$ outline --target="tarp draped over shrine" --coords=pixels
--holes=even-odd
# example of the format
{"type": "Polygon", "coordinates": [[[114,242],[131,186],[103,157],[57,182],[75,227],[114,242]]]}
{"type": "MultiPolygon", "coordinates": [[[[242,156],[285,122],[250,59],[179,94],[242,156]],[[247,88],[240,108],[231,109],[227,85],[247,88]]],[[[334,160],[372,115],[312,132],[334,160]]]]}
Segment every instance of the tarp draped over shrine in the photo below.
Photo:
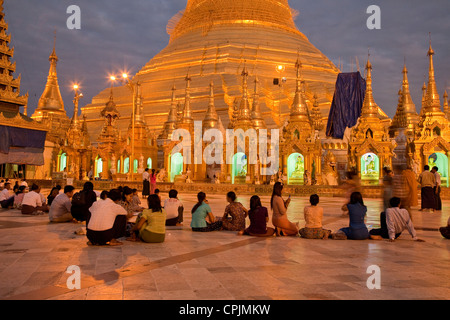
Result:
{"type": "Polygon", "coordinates": [[[46,134],[48,134],[44,131],[5,126],[0,125],[0,164],[10,163],[11,164],[18,164],[35,165],[40,166],[44,164],[44,159],[43,155],[45,144],[46,134]]]}
{"type": "Polygon", "coordinates": [[[347,127],[350,128],[356,125],[358,119],[361,115],[362,107],[364,101],[366,86],[366,81],[361,76],[360,72],[355,72],[353,73],[343,73],[339,74],[336,83],[335,93],[330,110],[327,127],[326,135],[333,138],[340,139],[344,138],[344,133],[347,127]]]}

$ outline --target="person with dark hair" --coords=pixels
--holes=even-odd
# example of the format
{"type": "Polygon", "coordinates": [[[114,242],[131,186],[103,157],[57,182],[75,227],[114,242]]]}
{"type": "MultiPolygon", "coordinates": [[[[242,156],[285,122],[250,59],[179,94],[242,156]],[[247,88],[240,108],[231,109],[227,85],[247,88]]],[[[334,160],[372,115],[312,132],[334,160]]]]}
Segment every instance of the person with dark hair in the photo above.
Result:
{"type": "Polygon", "coordinates": [[[388,168],[384,168],[383,170],[385,174],[383,178],[383,200],[384,210],[385,210],[390,207],[389,204],[389,200],[392,198],[393,194],[393,186],[394,172],[388,168]]]}
{"type": "Polygon", "coordinates": [[[142,208],[141,206],[141,202],[137,192],[137,189],[132,189],[132,197],[131,201],[130,208],[133,212],[140,212],[144,210],[143,206],[142,208]]]}
{"type": "Polygon", "coordinates": [[[159,198],[161,202],[162,200],[160,193],[160,190],[159,189],[155,189],[154,191],[154,195],[155,193],[159,198]]]}
{"type": "Polygon", "coordinates": [[[128,213],[127,218],[128,219],[132,217],[135,211],[131,204],[133,196],[133,192],[132,189],[127,186],[126,186],[122,188],[122,199],[119,203],[127,212],[128,213]]]}
{"type": "Polygon", "coordinates": [[[20,186],[19,187],[19,183],[16,179],[14,186],[13,187],[13,192],[15,195],[18,191],[20,186]]]}
{"type": "Polygon", "coordinates": [[[222,221],[216,221],[216,219],[212,212],[212,211],[206,199],[206,194],[203,192],[199,192],[197,196],[198,202],[193,208],[191,212],[192,214],[192,218],[191,225],[192,231],[197,232],[206,232],[217,231],[222,229],[222,221]],[[207,218],[209,218],[209,222],[206,221],[207,218]]]}
{"type": "Polygon", "coordinates": [[[275,182],[271,199],[271,208],[273,212],[272,218],[272,222],[278,235],[293,236],[297,235],[299,231],[299,224],[297,223],[295,224],[289,221],[287,215],[287,209],[291,201],[289,196],[288,200],[284,201],[282,197],[283,185],[281,182],[275,182]]]}
{"type": "Polygon", "coordinates": [[[84,183],[83,189],[79,192],[75,193],[72,198],[72,202],[71,213],[74,219],[80,222],[84,222],[88,223],[91,215],[90,209],[93,204],[97,199],[97,195],[94,191],[94,186],[92,182],[89,181],[84,183]]]}
{"type": "Polygon", "coordinates": [[[148,197],[148,209],[144,210],[139,216],[132,230],[132,237],[128,240],[135,241],[137,234],[141,241],[148,243],[160,243],[164,242],[165,238],[165,234],[166,216],[165,210],[161,206],[161,201],[157,195],[153,194],[148,197]]]}
{"type": "Polygon", "coordinates": [[[143,181],[143,189],[142,194],[143,198],[144,198],[150,195],[150,179],[149,168],[146,168],[142,175],[143,181]]]}
{"type": "Polygon", "coordinates": [[[450,239],[450,217],[447,223],[447,226],[445,227],[441,227],[439,230],[442,236],[447,239],[450,239]]]}
{"type": "Polygon", "coordinates": [[[299,234],[300,232],[301,237],[309,239],[328,239],[331,233],[331,230],[326,230],[322,228],[323,211],[322,207],[318,206],[319,202],[319,197],[316,193],[310,196],[310,203],[311,205],[304,208],[304,218],[306,223],[304,228],[300,229],[299,234]]]}
{"type": "Polygon", "coordinates": [[[164,201],[164,208],[166,212],[166,226],[181,226],[183,221],[183,215],[184,209],[183,205],[177,196],[178,196],[178,191],[174,189],[173,189],[169,191],[169,198],[164,201]]]}
{"type": "Polygon", "coordinates": [[[360,192],[351,193],[350,202],[347,206],[349,214],[349,221],[350,219],[349,227],[340,229],[338,232],[332,235],[333,239],[343,239],[360,240],[364,240],[369,238],[369,233],[364,221],[367,213],[367,208],[364,204],[362,196],[360,192]]]}
{"type": "Polygon", "coordinates": [[[40,193],[40,189],[41,189],[38,185],[34,184],[33,184],[30,192],[26,193],[23,199],[22,204],[22,208],[21,210],[22,214],[31,215],[41,215],[47,212],[49,212],[49,210],[48,206],[42,203],[42,199],[40,193]]]}
{"type": "Polygon", "coordinates": [[[441,211],[442,209],[442,202],[440,194],[441,194],[441,176],[438,171],[439,171],[439,168],[436,166],[434,166],[431,171],[435,176],[436,182],[434,186],[435,204],[435,210],[437,211],[441,211]]]}
{"type": "Polygon", "coordinates": [[[429,171],[430,167],[427,165],[424,167],[424,171],[420,175],[418,181],[421,186],[421,211],[428,211],[433,212],[435,208],[436,204],[435,196],[434,187],[436,183],[436,178],[433,173],[429,171]]]}
{"type": "Polygon", "coordinates": [[[19,186],[19,187],[14,197],[14,203],[13,207],[16,209],[21,210],[22,206],[23,199],[25,195],[26,187],[24,186],[19,186]]]}
{"type": "Polygon", "coordinates": [[[249,209],[248,214],[250,221],[250,226],[243,231],[239,232],[240,235],[247,235],[259,237],[269,237],[275,235],[275,229],[266,226],[269,221],[268,211],[267,208],[262,206],[260,196],[255,195],[250,198],[250,211],[249,209]]]}
{"type": "Polygon", "coordinates": [[[122,195],[118,189],[113,189],[108,193],[108,197],[106,200],[94,202],[91,208],[89,209],[91,216],[87,224],[87,237],[89,240],[88,245],[108,245],[113,246],[122,245],[122,242],[118,241],[117,239],[125,236],[127,219],[127,213],[125,209],[117,203],[121,202],[122,195]]]}
{"type": "Polygon", "coordinates": [[[7,183],[4,183],[4,188],[0,193],[0,203],[2,208],[7,209],[12,208],[14,204],[14,195],[11,195],[10,193],[11,185],[9,182],[5,182],[7,183]]]}
{"type": "Polygon", "coordinates": [[[398,238],[406,228],[415,241],[423,241],[418,239],[412,222],[409,214],[408,210],[404,209],[400,209],[401,198],[396,197],[390,198],[390,208],[387,209],[385,213],[384,212],[380,214],[380,221],[381,229],[374,229],[370,230],[369,234],[371,239],[375,240],[388,239],[391,241],[393,241],[398,238]]]}
{"type": "Polygon", "coordinates": [[[72,206],[71,199],[73,196],[75,188],[69,185],[64,187],[64,193],[57,195],[52,202],[49,213],[49,218],[50,222],[57,223],[61,223],[73,221],[73,217],[71,213],[71,208],[72,206]]]}
{"type": "Polygon", "coordinates": [[[229,203],[225,209],[224,215],[223,215],[222,220],[221,218],[223,230],[234,231],[245,231],[245,220],[249,211],[240,203],[236,201],[237,195],[232,191],[227,193],[226,199],[228,203],[229,203]]]}
{"type": "Polygon", "coordinates": [[[55,187],[51,189],[50,193],[47,198],[47,203],[50,207],[54,199],[58,196],[59,192],[59,189],[55,187]]]}
{"type": "Polygon", "coordinates": [[[108,197],[109,192],[105,190],[101,192],[100,197],[101,200],[106,200],[108,197]]]}
{"type": "Polygon", "coordinates": [[[154,169],[152,169],[152,173],[150,175],[150,195],[153,194],[155,194],[156,186],[156,172],[155,174],[156,170],[154,169]]]}

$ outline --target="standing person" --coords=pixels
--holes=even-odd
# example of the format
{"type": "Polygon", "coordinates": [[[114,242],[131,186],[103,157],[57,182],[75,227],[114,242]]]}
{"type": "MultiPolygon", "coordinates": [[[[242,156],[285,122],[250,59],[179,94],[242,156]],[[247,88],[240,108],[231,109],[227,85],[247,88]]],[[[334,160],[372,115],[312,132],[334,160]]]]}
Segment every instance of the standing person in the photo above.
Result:
{"type": "Polygon", "coordinates": [[[169,191],[169,198],[164,201],[164,208],[166,212],[166,226],[182,226],[184,208],[182,202],[177,198],[178,192],[178,191],[173,189],[169,191]]]}
{"type": "Polygon", "coordinates": [[[152,172],[150,176],[150,195],[155,194],[156,186],[156,178],[155,169],[152,169],[152,172]]]}
{"type": "Polygon", "coordinates": [[[91,215],[91,213],[89,209],[97,199],[97,195],[94,191],[94,186],[92,182],[89,181],[84,183],[83,189],[79,192],[75,193],[72,198],[72,202],[71,213],[73,218],[80,222],[84,222],[88,223],[91,215]]]}
{"type": "Polygon", "coordinates": [[[150,243],[160,243],[164,242],[165,238],[165,234],[166,216],[165,210],[161,206],[161,202],[158,196],[153,194],[148,197],[148,209],[144,210],[138,219],[132,230],[132,236],[130,240],[134,240],[136,237],[136,232],[138,232],[139,237],[143,242],[150,243]]]}
{"type": "Polygon", "coordinates": [[[217,231],[222,229],[222,221],[216,221],[216,219],[212,212],[212,211],[206,199],[206,194],[203,192],[199,192],[197,196],[198,202],[193,208],[191,212],[192,214],[192,218],[191,225],[192,231],[197,232],[206,232],[217,231]],[[209,218],[209,222],[206,221],[207,218],[209,218]]]}
{"type": "Polygon", "coordinates": [[[64,187],[64,193],[57,195],[53,200],[50,209],[49,214],[49,218],[50,222],[57,223],[61,223],[73,221],[73,217],[71,213],[71,208],[72,206],[71,199],[74,193],[74,187],[69,185],[64,187]]]}
{"type": "Polygon", "coordinates": [[[402,199],[402,206],[409,211],[411,216],[411,207],[417,206],[418,204],[418,183],[416,179],[416,175],[409,164],[406,169],[402,173],[403,179],[404,177],[406,191],[405,193],[406,195],[404,199],[402,199]]]}
{"type": "Polygon", "coordinates": [[[143,198],[145,198],[150,195],[150,177],[149,170],[150,169],[146,168],[142,175],[143,181],[143,189],[142,194],[143,198]]]}
{"type": "Polygon", "coordinates": [[[364,204],[362,196],[360,192],[353,192],[350,198],[350,202],[347,206],[349,214],[349,227],[340,229],[337,233],[333,234],[333,239],[343,239],[360,240],[364,240],[369,238],[369,233],[364,221],[367,213],[367,208],[364,204]]]}
{"type": "Polygon", "coordinates": [[[283,185],[281,182],[276,182],[273,188],[273,192],[271,200],[271,208],[273,212],[272,218],[272,222],[278,235],[293,236],[298,234],[299,230],[299,224],[297,223],[295,224],[289,221],[287,215],[287,209],[291,201],[289,196],[288,200],[284,201],[282,197],[283,185]]]}
{"type": "Polygon", "coordinates": [[[386,239],[393,241],[398,238],[406,228],[415,241],[423,241],[418,239],[412,222],[409,213],[406,209],[400,209],[401,198],[393,197],[390,201],[390,208],[387,209],[385,213],[381,213],[380,218],[381,229],[373,229],[369,231],[370,238],[375,240],[386,239]]]}
{"type": "Polygon", "coordinates": [[[229,204],[225,209],[225,212],[222,218],[222,225],[224,230],[233,231],[241,231],[245,230],[245,219],[248,213],[247,209],[240,203],[235,201],[237,197],[235,193],[231,191],[227,193],[226,199],[229,204]]]}
{"type": "Polygon", "coordinates": [[[88,176],[89,181],[92,181],[93,179],[94,174],[93,167],[91,167],[89,172],[88,173],[87,178],[88,176]]]}
{"type": "Polygon", "coordinates": [[[49,210],[48,206],[42,203],[42,198],[40,194],[40,188],[37,184],[33,184],[30,192],[26,193],[23,199],[22,204],[22,208],[21,210],[22,214],[33,215],[39,215],[49,211],[49,210]]]}
{"type": "Polygon", "coordinates": [[[95,202],[89,210],[91,214],[91,216],[87,224],[87,237],[89,240],[88,245],[108,245],[113,246],[122,245],[123,243],[117,240],[117,239],[125,236],[127,217],[126,219],[127,214],[126,210],[118,204],[121,200],[121,193],[117,189],[113,189],[108,193],[108,197],[106,200],[95,202]]]}
{"type": "Polygon", "coordinates": [[[9,209],[13,207],[14,203],[14,195],[11,195],[10,192],[11,186],[10,182],[6,182],[5,184],[4,182],[4,187],[2,191],[0,193],[0,201],[1,207],[5,209],[9,209]]]}
{"type": "Polygon", "coordinates": [[[310,206],[305,207],[304,210],[305,228],[301,228],[299,232],[302,238],[313,239],[328,239],[331,233],[331,230],[326,230],[322,228],[323,211],[322,207],[318,206],[319,202],[319,197],[316,193],[310,196],[310,206]]]}
{"type": "Polygon", "coordinates": [[[250,221],[250,226],[243,231],[238,234],[243,235],[247,235],[259,237],[269,237],[275,235],[275,229],[266,227],[269,220],[268,212],[267,208],[262,206],[261,201],[259,196],[255,195],[250,198],[250,211],[249,209],[248,214],[250,221]]]}
{"type": "Polygon", "coordinates": [[[436,183],[436,178],[434,174],[429,171],[430,167],[427,165],[424,167],[424,171],[420,175],[418,181],[421,186],[421,211],[428,211],[433,212],[435,208],[436,202],[435,198],[434,187],[436,183]]]}
{"type": "Polygon", "coordinates": [[[434,188],[435,202],[436,202],[435,206],[435,210],[437,211],[441,211],[442,209],[442,202],[440,194],[441,194],[441,177],[437,170],[439,170],[437,166],[434,166],[431,171],[435,176],[436,182],[434,188]]]}

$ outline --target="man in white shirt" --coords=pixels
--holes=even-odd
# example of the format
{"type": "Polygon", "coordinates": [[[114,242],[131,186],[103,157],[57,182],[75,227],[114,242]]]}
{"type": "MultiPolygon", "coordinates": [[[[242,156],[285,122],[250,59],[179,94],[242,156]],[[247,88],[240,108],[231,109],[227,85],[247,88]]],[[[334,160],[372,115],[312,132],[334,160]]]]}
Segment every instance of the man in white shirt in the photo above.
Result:
{"type": "Polygon", "coordinates": [[[73,216],[71,214],[71,199],[73,195],[75,187],[71,186],[66,186],[64,189],[64,193],[58,195],[54,199],[50,208],[49,214],[49,218],[50,222],[56,223],[69,222],[73,220],[73,216]]]}
{"type": "Polygon", "coordinates": [[[166,212],[166,226],[182,226],[183,218],[183,213],[184,209],[183,205],[180,200],[179,201],[177,197],[178,193],[177,190],[173,189],[169,191],[169,199],[164,200],[164,209],[166,212]]]}
{"type": "Polygon", "coordinates": [[[437,166],[436,166],[432,168],[431,172],[435,175],[436,179],[436,182],[434,188],[436,205],[435,210],[440,211],[442,210],[442,201],[440,196],[441,192],[441,177],[437,170],[439,170],[437,166]]]}
{"type": "Polygon", "coordinates": [[[0,201],[1,207],[5,209],[12,208],[12,207],[14,203],[14,195],[11,195],[10,192],[11,186],[10,182],[6,182],[4,185],[4,189],[0,192],[0,201]]]}
{"type": "Polygon", "coordinates": [[[22,204],[22,214],[33,215],[39,215],[49,211],[49,209],[47,205],[42,203],[42,199],[40,193],[40,188],[37,184],[33,184],[30,192],[26,193],[23,199],[22,204]]]}
{"type": "Polygon", "coordinates": [[[108,198],[103,201],[96,201],[89,210],[91,214],[91,217],[87,225],[87,236],[89,240],[88,245],[109,245],[113,246],[123,244],[116,239],[125,236],[127,219],[127,212],[123,207],[118,204],[121,200],[121,194],[119,190],[113,189],[108,194],[108,198]]]}

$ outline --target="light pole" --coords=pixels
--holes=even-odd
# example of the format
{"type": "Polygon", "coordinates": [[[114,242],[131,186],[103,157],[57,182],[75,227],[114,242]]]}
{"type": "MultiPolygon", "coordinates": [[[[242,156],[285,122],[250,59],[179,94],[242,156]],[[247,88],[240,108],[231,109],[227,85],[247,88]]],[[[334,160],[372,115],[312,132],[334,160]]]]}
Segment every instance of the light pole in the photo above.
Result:
{"type": "MultiPolygon", "coordinates": [[[[72,125],[75,130],[79,130],[80,128],[78,119],[79,105],[79,101],[83,96],[83,94],[79,91],[79,87],[78,83],[73,85],[74,93],[74,101],[73,99],[74,107],[74,114],[72,122],[72,125]]],[[[79,162],[79,168],[78,172],[74,173],[77,175],[75,179],[80,179],[82,170],[83,163],[82,159],[85,159],[82,156],[79,162]]],[[[74,143],[80,143],[75,141],[74,141],[74,143]]]]}
{"type": "Polygon", "coordinates": [[[134,175],[134,162],[135,140],[135,119],[136,97],[136,84],[131,81],[126,73],[122,73],[122,83],[123,83],[131,90],[132,94],[132,127],[131,148],[131,181],[133,181],[134,175]]]}

